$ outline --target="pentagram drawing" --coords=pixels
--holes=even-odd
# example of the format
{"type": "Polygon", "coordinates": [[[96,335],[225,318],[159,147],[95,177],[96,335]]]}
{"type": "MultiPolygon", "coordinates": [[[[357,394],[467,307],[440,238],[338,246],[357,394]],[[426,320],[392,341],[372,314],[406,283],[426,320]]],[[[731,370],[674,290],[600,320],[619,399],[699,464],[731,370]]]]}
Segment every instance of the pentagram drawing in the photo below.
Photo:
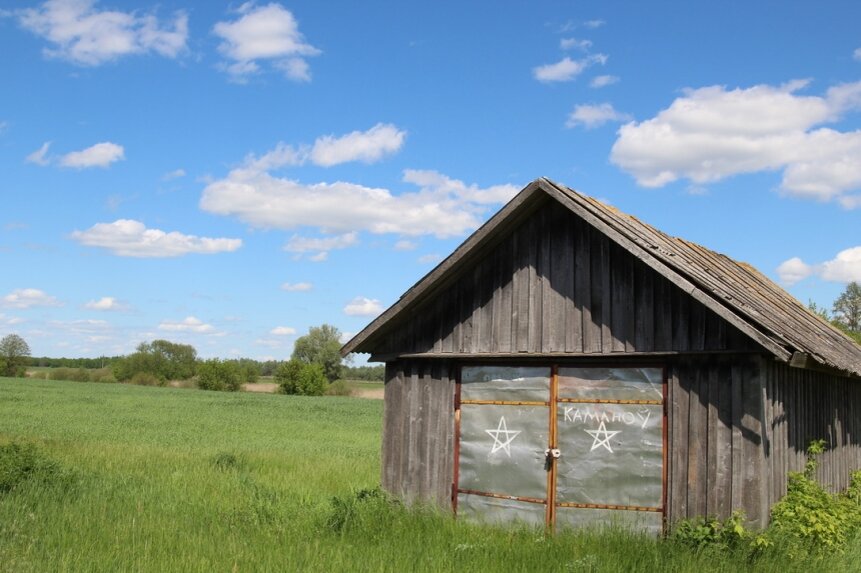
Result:
{"type": "Polygon", "coordinates": [[[608,431],[605,426],[605,422],[602,420],[597,430],[584,430],[593,437],[593,441],[590,452],[599,447],[605,447],[610,453],[614,453],[609,442],[610,439],[617,434],[621,433],[621,431],[608,431]]]}
{"type": "Polygon", "coordinates": [[[512,442],[521,431],[512,431],[507,429],[507,425],[504,417],[500,417],[497,429],[493,430],[485,430],[494,440],[494,442],[490,454],[493,454],[500,450],[504,450],[508,457],[511,457],[510,446],[512,442]]]}

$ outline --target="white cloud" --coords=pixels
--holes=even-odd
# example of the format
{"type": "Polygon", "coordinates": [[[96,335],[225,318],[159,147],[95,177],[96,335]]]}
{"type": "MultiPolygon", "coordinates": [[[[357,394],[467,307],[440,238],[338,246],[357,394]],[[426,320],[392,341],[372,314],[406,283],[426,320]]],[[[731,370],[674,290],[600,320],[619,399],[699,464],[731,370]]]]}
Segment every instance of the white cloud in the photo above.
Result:
{"type": "MultiPolygon", "coordinates": [[[[659,187],[685,177],[695,184],[709,183],[738,174],[770,170],[783,172],[781,188],[786,194],[821,200],[840,199],[845,193],[861,188],[861,130],[843,132],[824,127],[814,128],[824,123],[838,121],[844,114],[861,108],[861,82],[834,86],[823,96],[803,96],[796,93],[807,85],[807,81],[795,81],[778,87],[765,85],[729,90],[721,86],[691,89],[651,119],[622,126],[611,153],[611,161],[635,177],[640,186],[659,187]]],[[[846,207],[854,206],[853,200],[842,201],[846,207]]]]}
{"type": "Polygon", "coordinates": [[[854,281],[861,281],[861,245],[840,251],[833,259],[818,264],[812,265],[805,263],[798,257],[794,257],[785,261],[778,267],[777,271],[781,280],[789,285],[793,284],[811,275],[816,275],[827,281],[846,283],[854,281]]]}
{"type": "Polygon", "coordinates": [[[92,167],[106,167],[115,162],[124,159],[124,150],[123,146],[110,142],[101,142],[83,150],[68,153],[60,158],[60,165],[67,167],[80,169],[92,167]]]}
{"type": "Polygon", "coordinates": [[[600,104],[589,104],[577,105],[574,110],[570,113],[566,122],[566,127],[571,128],[582,125],[589,129],[597,127],[609,122],[622,122],[631,120],[631,115],[617,111],[610,103],[602,103],[600,104]]]}
{"type": "Polygon", "coordinates": [[[358,241],[356,232],[352,232],[341,235],[317,238],[305,237],[295,235],[290,238],[283,248],[286,251],[296,253],[316,252],[317,254],[310,257],[311,261],[320,262],[326,260],[329,251],[337,249],[343,249],[355,245],[358,241]]]}
{"type": "Polygon", "coordinates": [[[158,327],[159,330],[174,332],[188,332],[202,334],[210,334],[215,332],[215,328],[210,324],[205,323],[199,319],[193,316],[189,316],[180,321],[163,320],[158,327]]]}
{"type": "Polygon", "coordinates": [[[0,325],[7,326],[13,326],[21,323],[25,321],[19,317],[14,317],[10,316],[0,313],[0,325]]]}
{"type": "Polygon", "coordinates": [[[296,334],[296,329],[291,327],[281,326],[273,328],[269,333],[276,336],[288,336],[296,334]]]}
{"type": "Polygon", "coordinates": [[[598,28],[602,26],[606,23],[604,20],[598,19],[586,21],[582,25],[587,28],[594,29],[598,28]]]}
{"type": "Polygon", "coordinates": [[[107,311],[123,311],[128,310],[128,305],[125,304],[113,297],[103,297],[99,299],[87,302],[83,307],[90,310],[107,311]]]}
{"type": "Polygon", "coordinates": [[[408,240],[398,240],[394,245],[394,249],[398,251],[406,251],[415,250],[418,245],[416,242],[408,240]]]}
{"type": "Polygon", "coordinates": [[[609,75],[601,75],[597,76],[590,81],[590,87],[595,88],[599,88],[618,83],[619,79],[617,76],[609,75]]]}
{"type": "Polygon", "coordinates": [[[853,58],[856,60],[861,61],[861,48],[857,48],[853,53],[853,58]]]}
{"type": "Polygon", "coordinates": [[[403,144],[407,133],[393,125],[379,123],[365,132],[354,131],[341,137],[325,136],[317,139],[310,154],[310,159],[314,164],[326,167],[353,161],[359,161],[370,163],[380,160],[383,156],[398,152],[403,144]]]}
{"type": "Polygon", "coordinates": [[[782,283],[790,286],[809,276],[813,273],[814,269],[805,263],[799,257],[794,257],[785,261],[778,266],[777,271],[779,277],[782,283]]]}
{"type": "Polygon", "coordinates": [[[558,62],[544,65],[533,68],[533,75],[536,80],[543,82],[554,82],[571,81],[581,74],[587,68],[595,64],[605,64],[608,59],[606,55],[600,54],[595,54],[580,60],[573,60],[567,56],[558,62]]]}
{"type": "Polygon", "coordinates": [[[162,25],[153,13],[126,12],[111,10],[101,11],[95,8],[96,0],[48,0],[37,7],[16,11],[21,26],[50,42],[54,47],[42,50],[46,56],[64,59],[83,66],[96,66],[128,55],[154,52],[166,57],[175,58],[185,50],[188,36],[188,18],[185,12],[175,12],[172,22],[162,25]]]}
{"type": "Polygon", "coordinates": [[[85,231],[74,231],[70,237],[86,246],[105,248],[120,256],[147,258],[180,256],[191,253],[206,254],[235,251],[243,245],[241,239],[199,237],[175,232],[167,233],[158,229],[147,229],[143,223],[133,220],[121,219],[111,223],[99,223],[85,231]]]}
{"type": "Polygon", "coordinates": [[[306,292],[312,290],[313,286],[311,282],[306,282],[292,283],[286,282],[281,285],[281,289],[290,292],[306,292]]]}
{"type": "Polygon", "coordinates": [[[385,156],[399,151],[403,144],[407,133],[391,124],[378,123],[364,132],[357,131],[338,137],[332,135],[319,137],[312,146],[304,145],[296,148],[281,141],[270,151],[259,157],[250,154],[244,159],[243,169],[252,172],[259,172],[272,170],[287,166],[299,166],[310,162],[321,167],[329,167],[348,162],[357,161],[372,163],[381,159],[385,156]]]}
{"type": "Polygon", "coordinates": [[[358,296],[345,306],[343,310],[345,314],[352,316],[375,316],[381,313],[383,310],[382,306],[379,300],[358,296]]]}
{"type": "Polygon", "coordinates": [[[512,185],[499,185],[486,188],[466,184],[433,171],[405,170],[403,179],[420,187],[419,191],[396,194],[381,188],[373,188],[347,182],[306,184],[290,179],[274,177],[260,168],[260,161],[250,157],[244,167],[231,171],[226,178],[212,182],[204,189],[200,202],[201,209],[212,213],[235,216],[256,227],[287,229],[314,226],[328,233],[345,233],[366,231],[377,234],[394,233],[406,236],[433,235],[442,238],[462,235],[478,227],[488,205],[502,203],[512,197],[519,189],[512,185]]]}
{"type": "Polygon", "coordinates": [[[573,49],[588,50],[592,46],[592,42],[589,40],[573,38],[562,38],[560,41],[560,49],[565,50],[573,49]]]}
{"type": "Polygon", "coordinates": [[[223,40],[218,49],[230,62],[223,67],[236,81],[245,81],[249,75],[256,73],[260,70],[258,60],[269,60],[289,78],[295,81],[310,81],[311,77],[308,65],[304,58],[321,54],[320,50],[307,43],[298,28],[298,23],[291,12],[279,4],[273,3],[258,8],[248,1],[239,8],[240,17],[235,21],[217,22],[212,31],[223,40]]]}
{"type": "Polygon", "coordinates": [[[313,262],[325,262],[328,258],[328,251],[322,251],[314,255],[309,256],[308,259],[313,262]]]}
{"type": "Polygon", "coordinates": [[[11,308],[25,309],[35,307],[53,307],[62,306],[62,303],[54,297],[49,295],[42,290],[31,288],[25,288],[23,289],[16,289],[4,296],[0,300],[0,306],[11,308]]]}
{"type": "Polygon", "coordinates": [[[167,181],[175,179],[184,177],[186,174],[185,169],[179,168],[164,174],[162,177],[162,180],[167,181]]]}
{"type": "Polygon", "coordinates": [[[51,143],[50,141],[42,144],[42,146],[37,150],[31,153],[26,157],[26,161],[32,163],[42,166],[46,166],[50,163],[50,159],[47,156],[51,143]]]}

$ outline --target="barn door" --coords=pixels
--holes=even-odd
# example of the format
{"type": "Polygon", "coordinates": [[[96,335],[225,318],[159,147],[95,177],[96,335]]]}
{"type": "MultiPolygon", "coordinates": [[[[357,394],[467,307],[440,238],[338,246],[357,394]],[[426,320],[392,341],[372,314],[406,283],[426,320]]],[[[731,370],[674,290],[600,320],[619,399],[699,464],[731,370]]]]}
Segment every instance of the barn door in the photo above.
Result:
{"type": "Polygon", "coordinates": [[[464,367],[461,372],[460,401],[456,416],[459,432],[456,471],[455,509],[459,515],[479,521],[496,523],[515,522],[573,527],[613,523],[661,532],[664,501],[664,377],[662,368],[464,367]]]}
{"type": "Polygon", "coordinates": [[[529,524],[546,524],[548,510],[548,477],[545,452],[549,437],[549,405],[551,368],[481,367],[463,367],[461,374],[459,420],[459,455],[456,465],[456,510],[459,515],[485,522],[500,523],[517,521],[529,524]]]}
{"type": "Polygon", "coordinates": [[[561,454],[556,463],[555,521],[558,527],[613,523],[660,533],[662,528],[664,489],[663,459],[664,447],[663,369],[659,368],[566,368],[558,368],[557,385],[557,442],[561,454]]]}

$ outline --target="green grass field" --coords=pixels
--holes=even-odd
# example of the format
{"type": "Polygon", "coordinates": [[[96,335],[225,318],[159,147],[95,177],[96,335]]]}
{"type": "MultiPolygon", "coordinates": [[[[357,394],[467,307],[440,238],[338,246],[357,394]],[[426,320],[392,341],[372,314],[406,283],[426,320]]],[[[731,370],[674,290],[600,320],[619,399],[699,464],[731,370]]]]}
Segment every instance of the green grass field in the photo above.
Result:
{"type": "Polygon", "coordinates": [[[861,571],[861,550],[856,542],[847,553],[812,562],[787,561],[779,551],[756,559],[718,551],[695,553],[681,546],[618,532],[567,534],[548,537],[534,530],[502,531],[470,525],[427,510],[407,510],[373,495],[357,496],[355,492],[378,485],[382,401],[334,397],[309,398],[245,393],[224,393],[119,385],[0,378],[0,455],[0,510],[0,571],[183,571],[728,571],[861,571]],[[12,444],[32,457],[23,478],[9,473],[12,444]]]}

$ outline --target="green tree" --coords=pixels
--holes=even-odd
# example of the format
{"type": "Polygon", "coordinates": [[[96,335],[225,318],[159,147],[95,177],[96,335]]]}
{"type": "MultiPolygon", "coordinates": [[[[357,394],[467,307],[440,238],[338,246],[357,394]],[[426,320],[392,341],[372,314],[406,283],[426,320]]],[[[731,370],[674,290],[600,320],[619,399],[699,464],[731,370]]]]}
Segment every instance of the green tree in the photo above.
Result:
{"type": "Polygon", "coordinates": [[[144,342],[139,345],[134,353],[113,363],[112,367],[115,378],[120,381],[130,380],[135,374],[140,372],[152,374],[157,377],[163,382],[169,380],[182,380],[191,378],[195,374],[197,362],[197,353],[193,346],[189,345],[174,343],[164,340],[155,340],[151,342],[144,342]]]}
{"type": "Polygon", "coordinates": [[[205,390],[236,391],[240,390],[242,383],[242,373],[240,367],[236,361],[222,361],[218,359],[210,359],[199,363],[197,368],[198,376],[198,387],[205,390]]]}
{"type": "Polygon", "coordinates": [[[854,281],[849,283],[844,291],[837,299],[834,303],[833,308],[834,320],[844,327],[847,330],[853,333],[861,333],[861,285],[854,281]]]}
{"type": "Polygon", "coordinates": [[[27,361],[31,353],[29,346],[23,338],[16,334],[10,334],[0,339],[0,375],[5,376],[12,376],[23,377],[26,372],[26,367],[27,361]]]}
{"type": "Polygon", "coordinates": [[[285,394],[318,396],[323,394],[327,386],[327,381],[321,364],[307,363],[294,359],[280,364],[275,374],[275,381],[280,385],[281,389],[285,394]]]}
{"type": "Polygon", "coordinates": [[[341,344],[340,340],[341,334],[337,328],[327,324],[317,327],[311,327],[307,335],[298,338],[295,343],[291,359],[300,361],[307,364],[317,364],[321,366],[327,381],[332,382],[341,377],[343,370],[343,362],[340,353],[341,344]]]}

